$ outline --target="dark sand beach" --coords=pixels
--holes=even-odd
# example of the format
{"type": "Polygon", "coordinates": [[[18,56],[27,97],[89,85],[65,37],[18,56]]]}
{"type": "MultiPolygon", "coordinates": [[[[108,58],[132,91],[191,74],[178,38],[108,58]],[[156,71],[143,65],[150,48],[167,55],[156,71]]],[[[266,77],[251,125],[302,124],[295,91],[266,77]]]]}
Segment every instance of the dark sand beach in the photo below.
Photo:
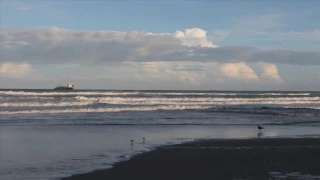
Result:
{"type": "Polygon", "coordinates": [[[67,180],[98,179],[123,180],[130,179],[166,180],[175,179],[194,179],[266,179],[320,179],[320,139],[316,138],[256,138],[254,139],[215,139],[190,142],[182,144],[159,147],[155,150],[135,156],[129,160],[117,163],[111,169],[101,170],[85,174],[76,175],[62,179],[67,180]]]}

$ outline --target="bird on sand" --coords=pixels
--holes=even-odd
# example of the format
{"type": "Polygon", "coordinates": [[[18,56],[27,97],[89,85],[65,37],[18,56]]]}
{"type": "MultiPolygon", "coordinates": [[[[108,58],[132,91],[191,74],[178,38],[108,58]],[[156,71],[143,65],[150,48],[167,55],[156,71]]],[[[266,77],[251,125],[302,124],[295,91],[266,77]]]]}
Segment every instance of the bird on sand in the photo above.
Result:
{"type": "Polygon", "coordinates": [[[265,129],[259,125],[256,127],[260,130],[265,129]]]}

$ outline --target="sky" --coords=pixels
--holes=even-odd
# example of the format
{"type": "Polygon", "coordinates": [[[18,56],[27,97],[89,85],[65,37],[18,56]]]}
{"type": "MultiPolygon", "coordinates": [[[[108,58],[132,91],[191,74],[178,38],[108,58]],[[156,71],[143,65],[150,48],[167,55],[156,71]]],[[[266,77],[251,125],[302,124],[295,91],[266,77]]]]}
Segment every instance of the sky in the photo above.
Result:
{"type": "Polygon", "coordinates": [[[0,88],[30,88],[51,89],[58,85],[64,85],[70,82],[74,83],[76,89],[187,90],[241,90],[320,91],[320,1],[287,0],[232,0],[228,1],[216,0],[150,0],[146,1],[86,0],[77,1],[71,0],[48,1],[0,0],[0,88]]]}

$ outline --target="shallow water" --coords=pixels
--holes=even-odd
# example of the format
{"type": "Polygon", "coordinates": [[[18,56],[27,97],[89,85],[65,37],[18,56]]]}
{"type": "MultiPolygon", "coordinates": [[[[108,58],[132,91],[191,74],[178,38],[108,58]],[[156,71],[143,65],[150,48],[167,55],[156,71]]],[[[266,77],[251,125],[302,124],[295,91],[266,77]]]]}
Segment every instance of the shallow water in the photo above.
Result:
{"type": "MultiPolygon", "coordinates": [[[[170,125],[133,125],[123,126],[115,125],[111,126],[91,125],[37,125],[39,126],[31,125],[3,125],[1,128],[1,167],[0,172],[2,180],[7,179],[56,179],[74,174],[81,173],[103,168],[110,168],[112,163],[123,160],[136,153],[149,150],[159,145],[182,142],[202,138],[253,138],[258,137],[258,130],[253,126],[243,125],[239,126],[229,125],[190,125],[186,126],[170,125]],[[134,140],[134,144],[129,143],[132,138],[134,140]],[[147,138],[143,144],[143,137],[147,138]],[[126,157],[119,157],[124,154],[126,157]]],[[[267,137],[301,136],[304,137],[320,137],[319,127],[275,126],[267,126],[260,138],[267,137]]]]}

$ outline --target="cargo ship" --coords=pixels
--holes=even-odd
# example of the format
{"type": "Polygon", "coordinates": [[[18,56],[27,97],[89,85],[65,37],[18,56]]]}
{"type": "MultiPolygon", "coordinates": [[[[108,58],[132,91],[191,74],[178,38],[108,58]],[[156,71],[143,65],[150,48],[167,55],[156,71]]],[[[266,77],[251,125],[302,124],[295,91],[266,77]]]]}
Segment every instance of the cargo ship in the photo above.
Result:
{"type": "Polygon", "coordinates": [[[55,90],[73,90],[74,89],[74,85],[72,83],[68,83],[67,86],[59,86],[58,84],[58,86],[53,89],[55,90]]]}

